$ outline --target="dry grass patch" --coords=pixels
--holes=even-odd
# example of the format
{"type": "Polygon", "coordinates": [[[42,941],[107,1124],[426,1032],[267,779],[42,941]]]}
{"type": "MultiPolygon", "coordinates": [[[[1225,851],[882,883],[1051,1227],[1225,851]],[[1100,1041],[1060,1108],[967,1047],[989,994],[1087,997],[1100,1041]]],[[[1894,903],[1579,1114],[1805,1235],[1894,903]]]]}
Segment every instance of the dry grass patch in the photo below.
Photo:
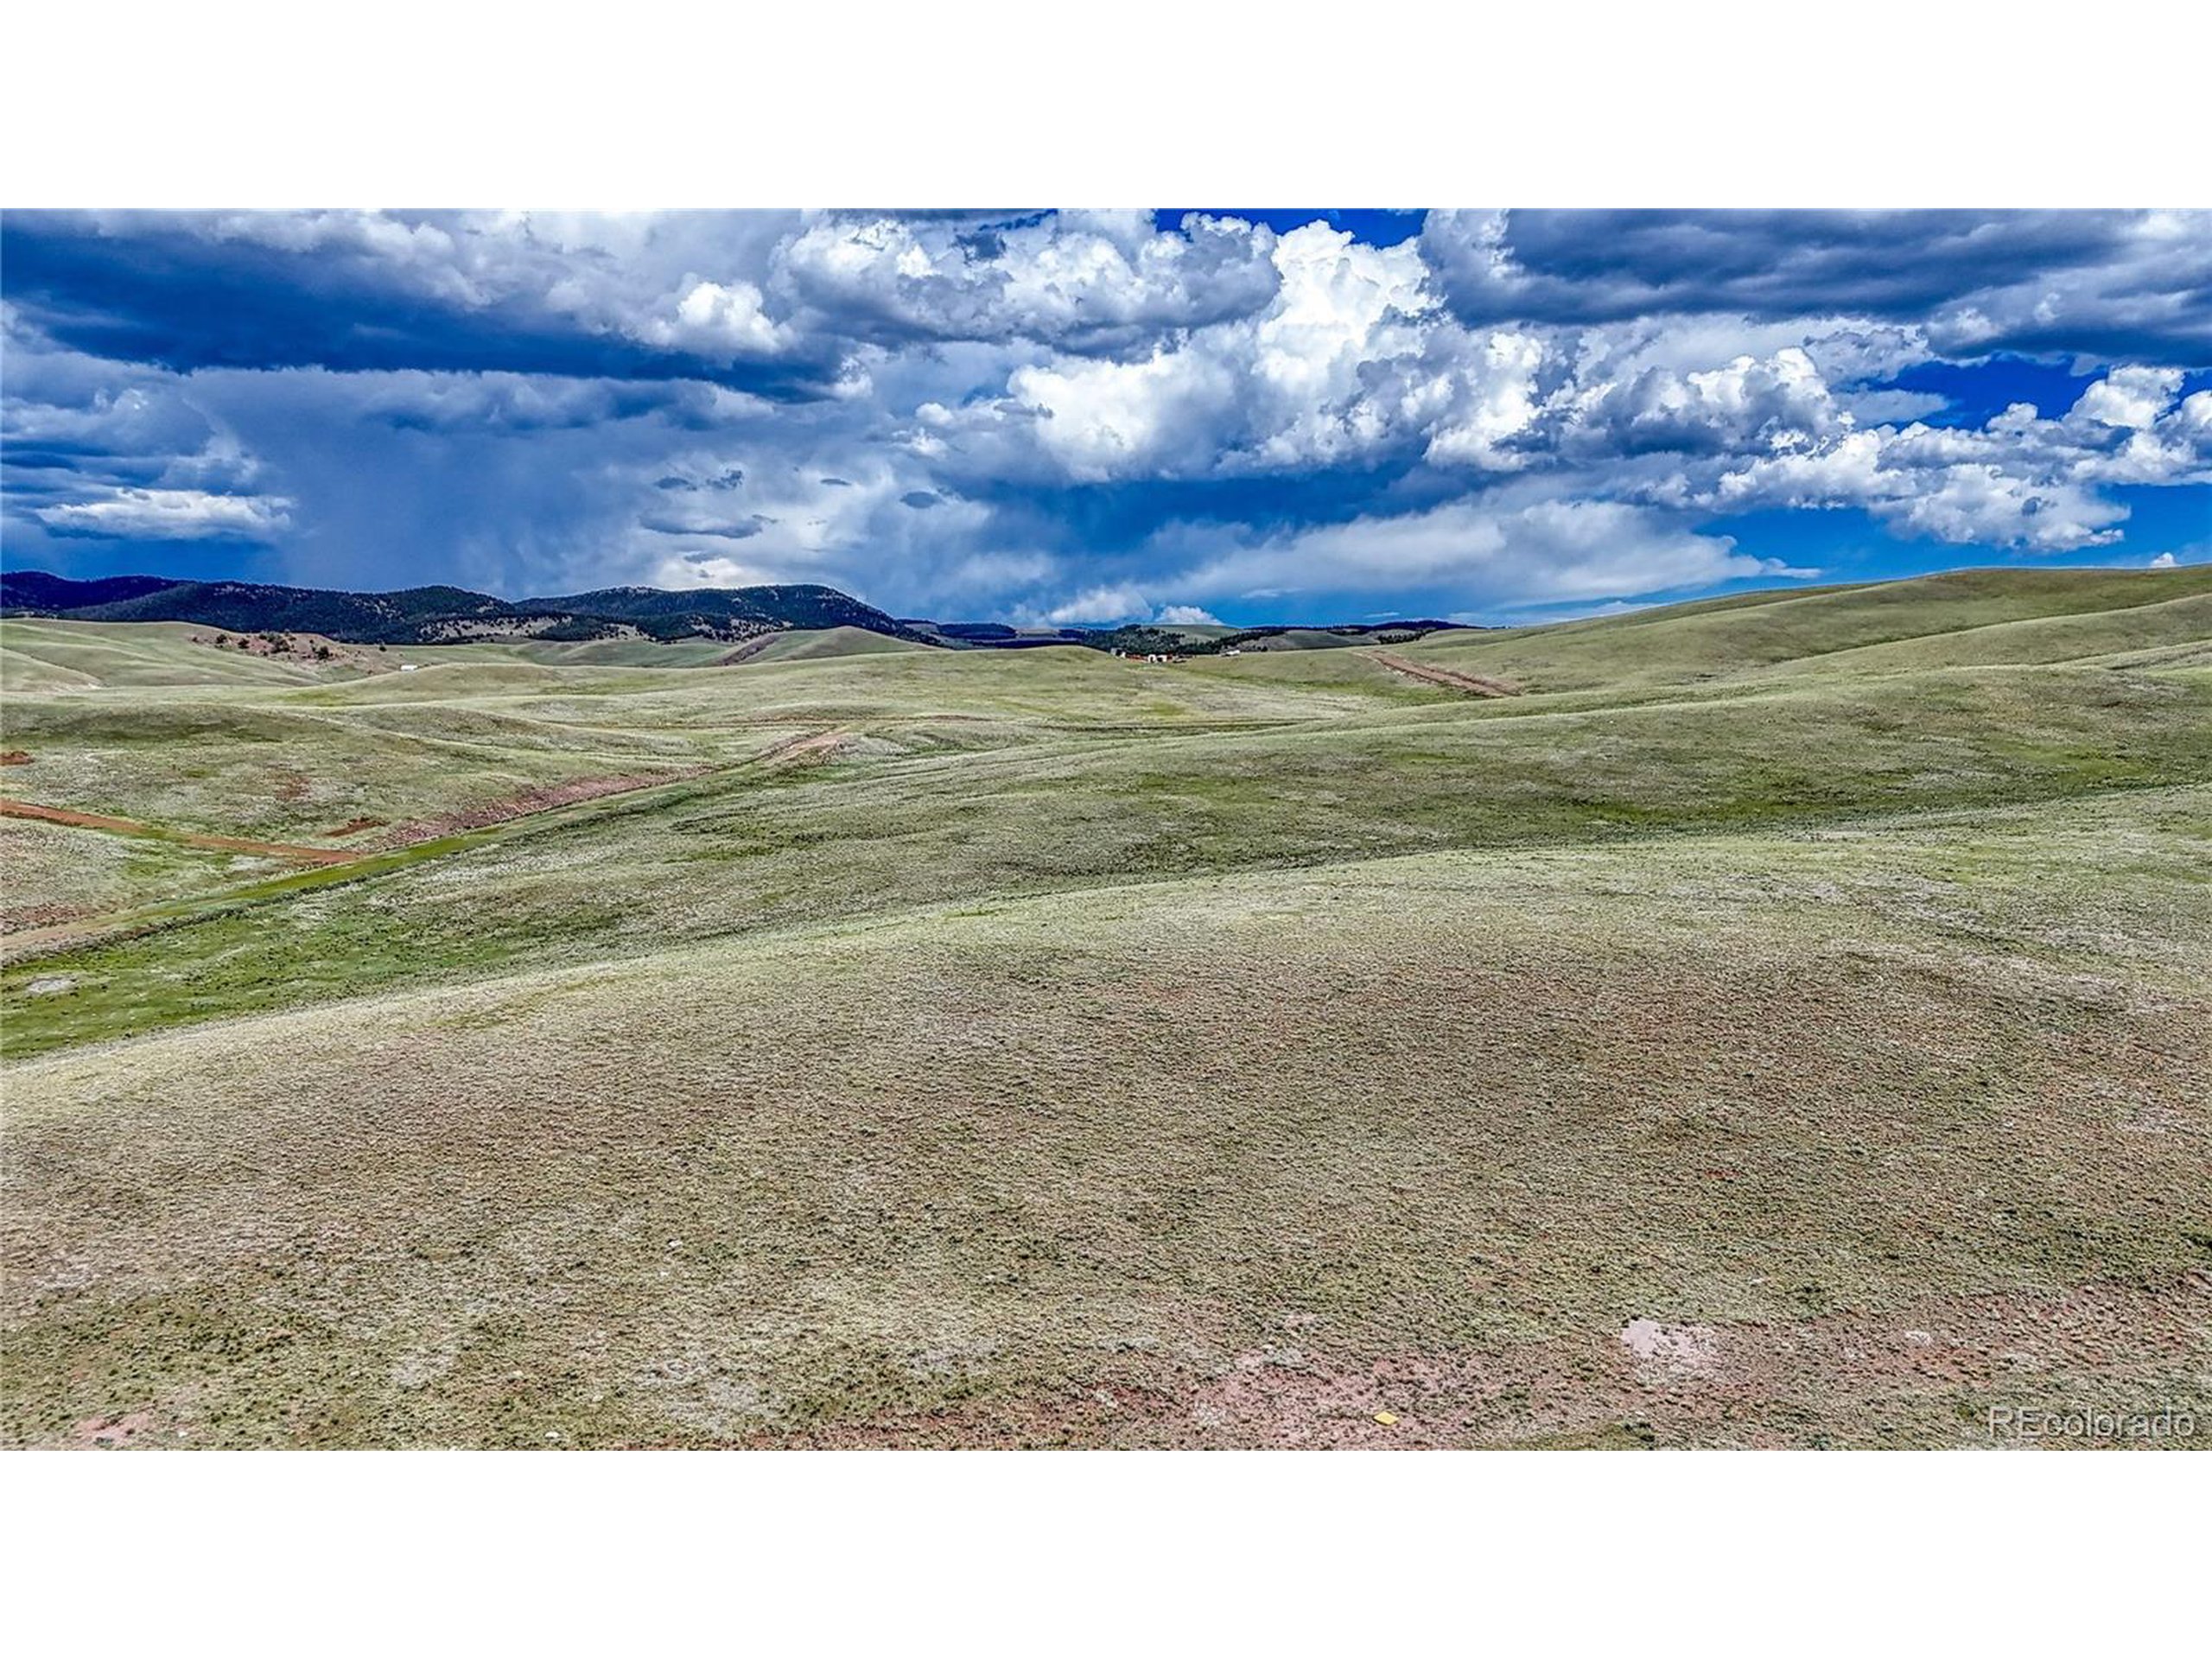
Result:
{"type": "Polygon", "coordinates": [[[1936,941],[1867,887],[1864,849],[1734,843],[1670,871],[1620,854],[1454,857],[1108,892],[892,921],[207,1029],[19,1067],[10,1077],[6,1249],[10,1435],[41,1444],[144,1412],[156,1438],[216,1444],[695,1444],[931,1440],[1210,1445],[1648,1440],[1660,1443],[1954,1443],[1979,1436],[1985,1402],[2101,1391],[2203,1402],[2212,1019],[2202,977],[2145,984],[2124,960],[1936,941]],[[1622,1336],[1638,1319],[1687,1332],[1656,1370],[1622,1336]],[[1727,910],[1666,892],[1739,874],[1745,896],[1727,910]],[[1779,892],[1799,849],[1840,898],[1779,892]]]}

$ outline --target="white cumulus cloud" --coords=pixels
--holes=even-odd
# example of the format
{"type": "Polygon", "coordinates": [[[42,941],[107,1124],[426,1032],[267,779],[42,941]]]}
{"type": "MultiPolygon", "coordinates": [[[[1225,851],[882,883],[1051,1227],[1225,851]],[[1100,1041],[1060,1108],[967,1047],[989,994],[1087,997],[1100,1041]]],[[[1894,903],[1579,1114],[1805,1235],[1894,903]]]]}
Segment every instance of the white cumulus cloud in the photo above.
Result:
{"type": "Polygon", "coordinates": [[[99,500],[58,504],[38,510],[37,518],[59,534],[155,539],[198,539],[223,537],[266,542],[291,526],[290,501],[279,498],[214,494],[195,490],[123,488],[99,500]]]}

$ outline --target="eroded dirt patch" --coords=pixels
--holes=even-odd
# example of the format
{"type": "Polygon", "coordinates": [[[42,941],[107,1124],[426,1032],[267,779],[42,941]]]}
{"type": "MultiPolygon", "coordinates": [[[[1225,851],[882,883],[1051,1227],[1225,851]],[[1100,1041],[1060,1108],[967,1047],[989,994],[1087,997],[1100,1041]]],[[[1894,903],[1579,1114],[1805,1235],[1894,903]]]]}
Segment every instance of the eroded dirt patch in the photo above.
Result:
{"type": "MultiPolygon", "coordinates": [[[[377,842],[380,848],[395,849],[472,830],[489,828],[562,807],[664,785],[703,774],[713,767],[693,767],[672,771],[573,779],[563,783],[539,785],[470,808],[397,826],[377,842]]],[[[340,859],[358,855],[351,851],[336,854],[340,859]]]]}
{"type": "Polygon", "coordinates": [[[851,737],[851,733],[838,729],[788,741],[773,746],[759,757],[760,764],[768,765],[793,762],[820,764],[832,759],[851,737]]]}
{"type": "Polygon", "coordinates": [[[152,1427],[152,1414],[143,1410],[116,1416],[88,1418],[77,1425],[73,1441],[78,1446],[88,1448],[113,1448],[129,1446],[147,1435],[152,1427]]]}
{"type": "Polygon", "coordinates": [[[1621,1341],[1637,1360],[1640,1374],[1662,1377],[1709,1375],[1715,1367],[1714,1333],[1708,1325],[1671,1325],[1643,1317],[1630,1320],[1621,1333],[1621,1341]]]}

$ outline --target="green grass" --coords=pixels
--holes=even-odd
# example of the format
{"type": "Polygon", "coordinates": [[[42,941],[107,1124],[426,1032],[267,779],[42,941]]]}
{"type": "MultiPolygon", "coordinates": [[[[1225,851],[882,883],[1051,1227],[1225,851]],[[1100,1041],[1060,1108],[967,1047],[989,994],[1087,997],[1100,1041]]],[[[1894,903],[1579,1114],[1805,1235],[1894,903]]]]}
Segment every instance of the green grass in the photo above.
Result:
{"type": "Polygon", "coordinates": [[[1677,684],[1758,674],[1785,663],[1815,671],[1828,654],[1912,639],[1931,642],[1924,664],[1958,664],[1948,637],[1992,625],[2129,609],[2212,593],[2212,565],[2164,571],[1999,570],[1964,572],[1891,583],[1809,593],[1765,592],[1551,627],[1503,633],[1438,633],[1404,648],[1405,654],[1548,691],[1677,684]]]}
{"type": "Polygon", "coordinates": [[[2202,1118],[2177,1117],[2208,1062],[2208,894],[2156,820],[2113,814],[2101,828],[2136,839],[2135,894],[2147,909],[2177,902],[2156,969],[2087,938],[2050,878],[2078,879],[2043,817],[1976,821],[1967,869],[1940,834],[1796,843],[1732,838],[1657,849],[1457,855],[1013,901],[982,914],[925,912],[190,1033],[18,1069],[10,1094],[13,1179],[11,1278],[35,1305],[7,1345],[13,1434],[54,1440],[127,1407],[205,1444],[613,1444],[842,1438],[875,1424],[919,1440],[1195,1444],[1379,1439],[1372,1409],[1399,1411],[1415,1440],[1503,1442],[1637,1416],[1669,1441],[1873,1441],[1870,1408],[1904,1442],[1967,1439],[1959,1406],[2109,1385],[2108,1370],[2202,1408],[2202,1343],[2188,1299],[2148,1314],[2143,1287],[2188,1283],[2209,1226],[2202,1118]],[[1637,1317],[1708,1329],[1728,1367],[1787,1339],[1780,1400],[1737,1402],[1725,1420],[1680,1382],[1655,1395],[1612,1336],[1637,1317]],[[1994,1319],[2024,1370],[1954,1382],[1916,1374],[1910,1330],[1964,1341],[1994,1319]],[[1499,1390],[1580,1354],[1540,1401],[1499,1390]]]}
{"type": "MultiPolygon", "coordinates": [[[[233,835],[377,811],[419,822],[540,782],[704,766],[705,775],[330,868],[280,874],[163,844],[10,823],[7,906],[67,902],[143,931],[16,960],[0,973],[8,1153],[0,1217],[0,1429],[13,1443],[71,1443],[118,1421],[163,1444],[1949,1444],[1977,1441],[1987,1406],[2170,1401],[2209,1415],[2212,1158],[2212,591],[2196,574],[2022,571],[1717,602],[1553,629],[1395,648],[1530,689],[1489,701],[1407,680],[1353,648],[1143,667],[1077,650],[763,653],[727,668],[537,645],[439,648],[416,674],[158,685],[136,675],[9,690],[9,793],[233,835]],[[747,764],[810,734],[833,751],[747,764]]],[[[138,660],[141,630],[38,628],[35,661],[84,675],[111,634],[138,660]]]]}
{"type": "Polygon", "coordinates": [[[14,1052],[443,975],[517,968],[956,899],[1457,848],[1498,849],[1849,823],[1872,814],[2032,802],[2212,778],[2212,678],[2008,671],[1882,679],[1845,696],[1792,687],[1699,702],[1508,717],[1465,700],[1345,723],[1147,736],[1046,734],[986,749],[908,752],[898,728],[837,765],[690,785],[652,813],[582,810],[542,834],[473,849],[436,873],[363,881],[327,895],[306,926],[256,912],[79,954],[82,989],[67,1003],[21,997],[40,960],[0,975],[14,1052]]]}
{"type": "Polygon", "coordinates": [[[181,845],[170,840],[94,834],[40,822],[0,819],[0,928],[10,933],[76,916],[121,912],[254,879],[284,868],[279,861],[181,845]]]}
{"type": "Polygon", "coordinates": [[[1372,643],[1360,637],[1334,633],[1325,629],[1309,628],[1289,628],[1280,633],[1254,640],[1243,648],[1246,652],[1264,654],[1279,652],[1344,649],[1372,643]]]}
{"type": "Polygon", "coordinates": [[[741,661],[745,664],[799,661],[815,661],[857,656],[916,652],[929,650],[925,645],[850,626],[842,626],[831,629],[797,631],[765,637],[757,651],[748,652],[741,661]]]}
{"type": "Polygon", "coordinates": [[[217,649],[210,644],[216,632],[184,624],[92,625],[16,617],[0,628],[0,690],[9,696],[134,686],[242,685],[266,687],[302,683],[343,671],[315,664],[312,657],[274,658],[217,649]]]}

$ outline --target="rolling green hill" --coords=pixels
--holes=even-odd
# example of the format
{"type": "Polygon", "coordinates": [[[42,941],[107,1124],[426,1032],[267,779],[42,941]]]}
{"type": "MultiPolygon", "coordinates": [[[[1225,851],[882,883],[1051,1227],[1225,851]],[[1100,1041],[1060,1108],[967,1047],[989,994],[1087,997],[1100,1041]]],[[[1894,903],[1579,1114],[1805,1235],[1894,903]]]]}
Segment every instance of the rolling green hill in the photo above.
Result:
{"type": "Polygon", "coordinates": [[[826,629],[797,631],[765,637],[755,644],[740,649],[743,654],[736,659],[747,664],[807,661],[890,652],[909,652],[926,649],[915,642],[850,626],[838,626],[826,629]]]}
{"type": "Polygon", "coordinates": [[[1999,570],[1961,572],[1905,582],[1810,592],[1764,592],[1533,630],[1440,634],[1404,648],[1408,654],[1505,677],[1540,691],[1676,684],[1753,675],[1780,664],[1809,664],[1834,652],[1916,639],[1929,642],[1918,660],[1930,667],[1966,660],[1952,635],[1993,625],[2133,610],[2212,593],[2212,564],[2165,571],[1999,570]]]}
{"type": "Polygon", "coordinates": [[[753,642],[520,641],[405,648],[412,669],[227,657],[170,625],[1,622],[0,795],[110,827],[1,817],[0,1063],[9,1155],[0,1171],[0,1433],[18,1445],[128,1438],[213,1445],[1939,1445],[1978,1443],[1989,1405],[2160,1402],[2212,1413],[2212,573],[2016,570],[1708,602],[1554,627],[1145,664],[1073,646],[947,652],[838,628],[753,642]]]}
{"type": "Polygon", "coordinates": [[[184,624],[156,624],[100,628],[21,618],[10,620],[0,632],[0,690],[12,695],[136,686],[242,685],[273,686],[310,683],[337,671],[313,659],[311,642],[306,653],[273,657],[213,648],[209,632],[184,624]]]}

